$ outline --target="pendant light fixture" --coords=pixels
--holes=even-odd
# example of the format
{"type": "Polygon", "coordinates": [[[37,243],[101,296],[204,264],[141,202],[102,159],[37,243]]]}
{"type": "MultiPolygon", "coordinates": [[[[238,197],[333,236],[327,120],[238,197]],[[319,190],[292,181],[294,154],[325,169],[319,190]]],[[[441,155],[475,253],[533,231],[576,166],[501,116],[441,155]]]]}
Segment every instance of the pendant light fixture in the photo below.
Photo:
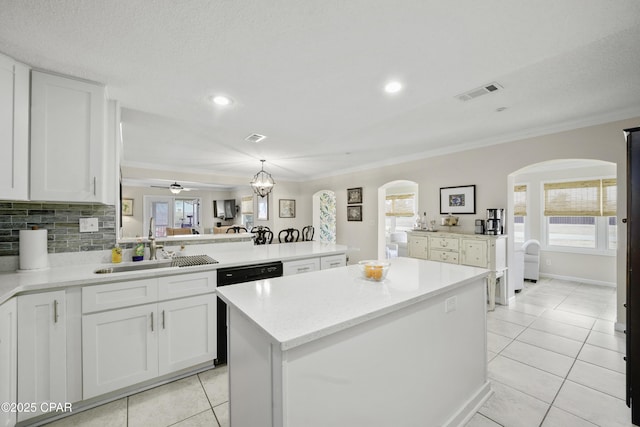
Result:
{"type": "Polygon", "coordinates": [[[253,190],[255,194],[261,197],[267,196],[272,190],[275,183],[271,175],[264,170],[264,164],[265,160],[259,160],[262,162],[262,166],[261,170],[255,175],[250,183],[253,190]]]}

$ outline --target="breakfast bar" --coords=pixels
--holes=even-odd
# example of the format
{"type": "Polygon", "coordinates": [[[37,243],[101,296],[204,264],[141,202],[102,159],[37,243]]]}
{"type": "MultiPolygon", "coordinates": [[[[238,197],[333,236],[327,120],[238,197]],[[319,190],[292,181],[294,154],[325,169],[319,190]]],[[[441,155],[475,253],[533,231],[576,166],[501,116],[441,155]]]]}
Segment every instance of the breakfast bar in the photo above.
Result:
{"type": "Polygon", "coordinates": [[[233,427],[254,426],[325,426],[329,425],[406,426],[426,425],[451,426],[463,425],[491,393],[487,377],[486,334],[486,269],[405,258],[392,259],[387,276],[383,281],[366,280],[357,265],[218,288],[218,294],[228,305],[228,323],[230,420],[233,427]]]}

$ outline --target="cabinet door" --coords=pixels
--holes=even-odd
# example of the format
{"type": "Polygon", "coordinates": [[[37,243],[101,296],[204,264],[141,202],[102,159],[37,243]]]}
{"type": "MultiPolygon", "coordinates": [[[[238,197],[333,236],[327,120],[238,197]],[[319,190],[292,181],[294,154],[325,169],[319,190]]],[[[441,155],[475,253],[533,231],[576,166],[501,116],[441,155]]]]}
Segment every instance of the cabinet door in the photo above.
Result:
{"type": "MultiPolygon", "coordinates": [[[[0,403],[5,403],[13,404],[17,402],[17,307],[15,298],[14,298],[0,305],[0,403]]],[[[0,411],[0,427],[6,427],[16,425],[16,412],[0,411]]]]}
{"type": "Polygon", "coordinates": [[[311,258],[307,259],[300,260],[283,262],[283,275],[285,276],[304,273],[320,270],[320,262],[318,258],[311,258]]]}
{"type": "Polygon", "coordinates": [[[31,98],[31,200],[82,202],[102,202],[105,151],[104,138],[105,104],[104,87],[98,85],[40,72],[33,71],[32,75],[31,98]]]}
{"type": "Polygon", "coordinates": [[[424,259],[428,259],[428,241],[426,237],[414,236],[410,236],[408,239],[408,252],[410,257],[424,259]]]}
{"type": "MultiPolygon", "coordinates": [[[[18,366],[18,402],[36,403],[38,411],[42,402],[66,402],[66,332],[65,291],[56,291],[22,296],[18,297],[18,355],[20,362],[18,366]]],[[[42,414],[42,412],[18,412],[18,422],[42,414]]]]}
{"type": "Polygon", "coordinates": [[[478,267],[487,268],[488,264],[488,258],[487,241],[481,240],[462,240],[461,264],[478,267]]]}
{"type": "Polygon", "coordinates": [[[0,199],[11,200],[28,200],[29,149],[29,70],[25,65],[20,64],[5,56],[0,55],[0,153],[0,199]]]}
{"type": "Polygon", "coordinates": [[[158,300],[171,299],[209,293],[215,292],[217,280],[217,275],[216,271],[198,273],[182,274],[173,276],[159,277],[158,300]]]}
{"type": "Polygon", "coordinates": [[[206,362],[212,362],[217,357],[216,348],[216,294],[210,294],[163,302],[158,305],[159,320],[158,324],[159,332],[159,374],[163,375],[206,362]]]}
{"type": "Polygon", "coordinates": [[[83,316],[82,328],[83,344],[83,398],[86,399],[157,377],[158,373],[158,320],[156,303],[140,306],[87,315],[83,316]]]}

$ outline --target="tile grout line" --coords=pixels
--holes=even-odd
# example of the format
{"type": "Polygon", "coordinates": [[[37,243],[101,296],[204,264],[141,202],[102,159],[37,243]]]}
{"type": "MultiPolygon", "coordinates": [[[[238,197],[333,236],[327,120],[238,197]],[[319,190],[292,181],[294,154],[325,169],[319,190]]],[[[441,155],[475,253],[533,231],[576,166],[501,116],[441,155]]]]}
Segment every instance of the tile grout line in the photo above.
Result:
{"type": "MultiPolygon", "coordinates": [[[[214,408],[208,395],[205,388],[201,378],[200,377],[199,373],[196,375],[205,395],[210,406],[210,408],[216,421],[218,425],[218,427],[221,425],[220,421],[217,416],[215,412],[214,408]]],[[[212,368],[215,369],[215,368],[216,367],[212,368]]]]}

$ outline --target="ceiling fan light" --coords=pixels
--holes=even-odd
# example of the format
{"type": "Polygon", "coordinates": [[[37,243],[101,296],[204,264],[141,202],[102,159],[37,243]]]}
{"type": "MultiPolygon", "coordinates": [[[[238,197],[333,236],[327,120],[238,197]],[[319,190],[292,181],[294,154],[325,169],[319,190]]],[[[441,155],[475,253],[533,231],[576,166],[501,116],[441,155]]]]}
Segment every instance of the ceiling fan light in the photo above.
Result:
{"type": "Polygon", "coordinates": [[[275,183],[272,177],[268,172],[264,171],[264,164],[265,160],[261,160],[262,164],[262,168],[253,178],[250,184],[255,194],[261,197],[265,197],[271,192],[273,188],[275,183]]]}
{"type": "Polygon", "coordinates": [[[183,187],[175,182],[169,186],[169,189],[172,194],[179,194],[183,189],[183,187]]]}

